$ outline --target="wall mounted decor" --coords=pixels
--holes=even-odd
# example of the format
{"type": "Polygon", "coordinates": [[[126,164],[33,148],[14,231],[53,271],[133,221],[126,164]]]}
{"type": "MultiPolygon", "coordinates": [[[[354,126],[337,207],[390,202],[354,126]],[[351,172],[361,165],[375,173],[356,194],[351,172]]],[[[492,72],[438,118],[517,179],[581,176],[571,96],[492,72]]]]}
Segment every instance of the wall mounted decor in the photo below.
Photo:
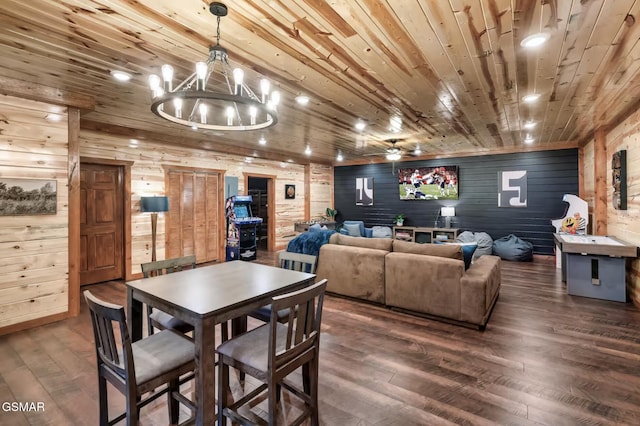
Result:
{"type": "Polygon", "coordinates": [[[296,192],[295,191],[295,185],[290,184],[286,184],[285,187],[285,199],[295,199],[296,192]]]}
{"type": "Polygon", "coordinates": [[[498,171],[498,207],[527,207],[527,170],[522,171],[498,171]]]}
{"type": "Polygon", "coordinates": [[[373,177],[367,177],[363,178],[359,177],[356,180],[356,205],[361,206],[373,206],[373,177]]]}
{"type": "Polygon", "coordinates": [[[612,203],[615,210],[627,210],[627,186],[626,182],[627,178],[626,163],[626,150],[621,150],[614,153],[612,157],[612,182],[613,188],[612,203]]]}
{"type": "Polygon", "coordinates": [[[31,179],[12,179],[0,178],[0,216],[27,215],[56,215],[57,183],[55,180],[31,179]]]}

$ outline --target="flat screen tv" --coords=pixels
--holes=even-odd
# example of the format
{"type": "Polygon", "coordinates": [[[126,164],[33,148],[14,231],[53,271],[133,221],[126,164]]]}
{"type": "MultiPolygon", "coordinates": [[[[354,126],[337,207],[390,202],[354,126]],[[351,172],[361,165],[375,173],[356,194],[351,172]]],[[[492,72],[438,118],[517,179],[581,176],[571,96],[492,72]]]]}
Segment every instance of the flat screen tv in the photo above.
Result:
{"type": "Polygon", "coordinates": [[[425,167],[403,168],[398,169],[399,187],[399,195],[401,200],[445,200],[458,199],[459,188],[458,183],[458,166],[438,166],[436,167],[425,167]]]}

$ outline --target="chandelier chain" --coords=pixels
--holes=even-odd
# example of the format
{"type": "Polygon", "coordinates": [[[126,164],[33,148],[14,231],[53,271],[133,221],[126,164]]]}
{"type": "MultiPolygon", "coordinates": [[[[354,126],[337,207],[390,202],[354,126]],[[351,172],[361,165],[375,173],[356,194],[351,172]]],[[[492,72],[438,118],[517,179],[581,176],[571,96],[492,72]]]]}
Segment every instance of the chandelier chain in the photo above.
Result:
{"type": "Polygon", "coordinates": [[[220,16],[217,16],[217,30],[216,41],[216,45],[220,46],[220,16]]]}

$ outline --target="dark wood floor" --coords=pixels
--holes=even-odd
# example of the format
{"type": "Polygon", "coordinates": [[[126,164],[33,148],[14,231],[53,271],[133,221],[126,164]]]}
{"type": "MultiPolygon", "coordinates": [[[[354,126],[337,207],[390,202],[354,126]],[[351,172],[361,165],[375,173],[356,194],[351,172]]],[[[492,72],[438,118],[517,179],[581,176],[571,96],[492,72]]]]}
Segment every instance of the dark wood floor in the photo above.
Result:
{"type": "MultiPolygon", "coordinates": [[[[491,425],[497,424],[520,425],[536,424],[557,425],[640,424],[640,313],[633,305],[568,296],[551,258],[538,258],[532,263],[503,262],[501,294],[485,332],[401,314],[379,307],[327,296],[324,313],[320,373],[320,411],[322,425],[433,425],[446,424],[491,425]]],[[[97,425],[97,385],[91,329],[85,305],[79,317],[0,338],[0,401],[43,401],[46,412],[22,414],[0,411],[0,425],[97,425]]],[[[145,425],[168,424],[165,400],[161,399],[143,410],[142,421],[145,425]]],[[[91,290],[101,297],[120,303],[125,299],[123,283],[93,285],[91,290]]],[[[117,392],[112,389],[110,407],[114,414],[124,407],[117,392]]],[[[273,263],[274,255],[263,255],[259,261],[273,263]]]]}

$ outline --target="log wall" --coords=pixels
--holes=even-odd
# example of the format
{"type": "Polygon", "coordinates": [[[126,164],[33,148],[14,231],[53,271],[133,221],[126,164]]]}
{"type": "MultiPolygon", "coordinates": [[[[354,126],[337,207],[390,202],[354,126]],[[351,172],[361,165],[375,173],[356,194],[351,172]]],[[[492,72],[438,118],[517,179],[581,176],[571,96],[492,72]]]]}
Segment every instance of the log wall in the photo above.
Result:
{"type": "Polygon", "coordinates": [[[0,178],[14,178],[55,180],[57,192],[56,215],[0,216],[0,329],[21,323],[59,315],[66,315],[68,308],[68,193],[67,179],[68,149],[68,129],[66,108],[8,96],[0,96],[0,178]],[[53,114],[57,114],[59,121],[49,121],[53,114]]]}
{"type": "MultiPolygon", "coordinates": [[[[640,111],[636,111],[632,115],[610,131],[607,136],[606,146],[607,164],[606,176],[607,198],[607,233],[636,245],[640,247],[640,111]],[[627,150],[627,210],[615,210],[611,202],[613,194],[611,158],[614,153],[623,149],[627,150]]],[[[630,291],[630,295],[635,304],[640,307],[640,259],[636,258],[627,263],[627,281],[630,291]]]]}
{"type": "MultiPolygon", "coordinates": [[[[275,231],[276,249],[284,248],[293,235],[294,222],[304,220],[305,184],[305,165],[254,158],[248,163],[245,157],[177,146],[170,146],[150,140],[140,140],[134,145],[128,137],[87,130],[80,130],[80,152],[83,157],[99,158],[123,161],[133,161],[131,189],[131,221],[132,274],[140,273],[140,263],[148,261],[151,257],[151,229],[149,216],[140,212],[140,196],[165,195],[164,166],[170,165],[195,168],[224,170],[226,176],[239,176],[239,194],[245,194],[243,174],[247,173],[276,176],[276,227],[275,231]],[[285,199],[285,184],[296,184],[296,199],[285,199]]],[[[333,187],[332,182],[333,171],[331,167],[312,163],[311,168],[310,203],[312,217],[322,215],[327,207],[331,205],[333,187]]],[[[157,249],[157,259],[165,259],[165,223],[161,213],[158,222],[157,249]]]]}

